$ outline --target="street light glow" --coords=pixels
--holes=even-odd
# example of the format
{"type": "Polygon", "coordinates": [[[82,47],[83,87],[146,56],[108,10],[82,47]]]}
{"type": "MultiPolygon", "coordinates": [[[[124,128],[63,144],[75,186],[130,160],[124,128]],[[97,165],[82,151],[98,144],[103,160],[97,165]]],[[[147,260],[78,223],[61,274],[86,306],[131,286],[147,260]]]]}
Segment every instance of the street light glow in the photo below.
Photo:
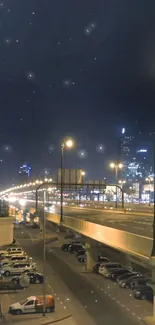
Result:
{"type": "Polygon", "coordinates": [[[110,168],[114,168],[112,169],[116,168],[117,170],[117,168],[122,169],[123,168],[123,164],[122,163],[116,164],[113,162],[110,163],[110,168]]]}
{"type": "Polygon", "coordinates": [[[147,177],[145,180],[149,182],[153,181],[153,177],[147,177]]]}
{"type": "Polygon", "coordinates": [[[119,184],[125,184],[127,182],[124,180],[119,180],[119,184]]]}
{"type": "Polygon", "coordinates": [[[83,176],[87,175],[86,174],[85,171],[82,171],[81,174],[83,176]]]}
{"type": "Polygon", "coordinates": [[[64,144],[67,148],[72,148],[74,145],[74,141],[72,139],[68,139],[64,144]]]}
{"type": "Polygon", "coordinates": [[[113,168],[115,168],[115,164],[112,162],[111,164],[110,162],[110,167],[113,168]]]}

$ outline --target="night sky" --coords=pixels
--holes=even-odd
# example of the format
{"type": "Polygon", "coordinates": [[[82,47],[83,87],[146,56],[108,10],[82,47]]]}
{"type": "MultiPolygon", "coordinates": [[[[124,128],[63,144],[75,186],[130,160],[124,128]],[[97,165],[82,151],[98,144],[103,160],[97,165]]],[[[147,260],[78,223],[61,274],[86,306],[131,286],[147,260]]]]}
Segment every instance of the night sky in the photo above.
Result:
{"type": "Polygon", "coordinates": [[[88,179],[105,177],[109,159],[115,159],[118,147],[118,136],[123,126],[134,128],[135,127],[146,131],[153,130],[155,114],[155,5],[155,1],[108,0],[5,0],[0,3],[0,94],[1,120],[0,137],[1,151],[0,174],[1,184],[12,183],[13,176],[15,178],[20,164],[26,162],[32,165],[33,174],[36,175],[45,168],[51,168],[52,173],[59,165],[59,156],[60,138],[67,135],[75,136],[77,145],[73,152],[67,152],[65,156],[66,167],[80,167],[86,170],[88,179]]]}

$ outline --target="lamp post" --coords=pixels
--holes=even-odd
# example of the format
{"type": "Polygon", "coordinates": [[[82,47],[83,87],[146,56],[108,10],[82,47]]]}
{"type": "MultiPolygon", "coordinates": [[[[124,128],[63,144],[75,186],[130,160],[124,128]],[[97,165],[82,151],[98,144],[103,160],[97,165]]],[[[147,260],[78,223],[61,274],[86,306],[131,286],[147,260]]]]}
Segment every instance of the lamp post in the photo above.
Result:
{"type": "Polygon", "coordinates": [[[63,222],[63,191],[64,179],[63,175],[64,177],[64,149],[66,148],[71,149],[74,145],[74,141],[72,139],[68,139],[68,140],[62,142],[61,145],[61,167],[60,165],[61,171],[61,180],[60,185],[61,183],[60,194],[60,221],[63,222]]]}
{"type": "MultiPolygon", "coordinates": [[[[118,170],[121,170],[123,168],[123,164],[121,163],[116,163],[112,162],[111,164],[110,162],[110,168],[114,169],[115,173],[115,176],[116,186],[118,182],[118,170]]],[[[116,197],[115,208],[117,208],[117,185],[116,188],[116,197]]]]}
{"type": "Polygon", "coordinates": [[[154,179],[152,178],[154,177],[149,176],[145,179],[149,184],[149,207],[151,203],[151,181],[152,183],[154,179]]]}

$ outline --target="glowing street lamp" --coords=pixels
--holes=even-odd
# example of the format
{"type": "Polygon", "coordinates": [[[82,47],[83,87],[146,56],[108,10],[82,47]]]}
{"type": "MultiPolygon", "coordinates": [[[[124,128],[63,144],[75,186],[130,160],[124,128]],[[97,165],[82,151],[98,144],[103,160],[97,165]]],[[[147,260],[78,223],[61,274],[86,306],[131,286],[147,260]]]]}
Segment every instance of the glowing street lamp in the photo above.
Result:
{"type": "Polygon", "coordinates": [[[84,177],[86,174],[86,172],[85,171],[81,171],[81,177],[82,175],[81,180],[83,184],[84,177]]]}
{"type": "Polygon", "coordinates": [[[110,168],[115,170],[116,181],[117,183],[117,177],[118,171],[120,168],[120,171],[123,167],[123,164],[121,163],[115,164],[117,163],[111,162],[110,164],[110,168]]]}
{"type": "Polygon", "coordinates": [[[124,184],[127,182],[124,180],[119,180],[119,184],[123,185],[124,184]]]}
{"type": "Polygon", "coordinates": [[[111,162],[110,164],[110,168],[115,170],[115,174],[116,188],[116,200],[115,204],[116,202],[115,206],[117,209],[117,188],[118,178],[117,180],[118,174],[118,170],[121,170],[123,168],[123,164],[121,163],[117,163],[111,162]]]}
{"type": "Polygon", "coordinates": [[[64,141],[62,141],[61,146],[61,197],[60,214],[60,219],[62,223],[63,221],[63,177],[64,161],[64,149],[71,149],[73,148],[75,144],[74,145],[74,140],[71,138],[69,138],[64,141]]]}

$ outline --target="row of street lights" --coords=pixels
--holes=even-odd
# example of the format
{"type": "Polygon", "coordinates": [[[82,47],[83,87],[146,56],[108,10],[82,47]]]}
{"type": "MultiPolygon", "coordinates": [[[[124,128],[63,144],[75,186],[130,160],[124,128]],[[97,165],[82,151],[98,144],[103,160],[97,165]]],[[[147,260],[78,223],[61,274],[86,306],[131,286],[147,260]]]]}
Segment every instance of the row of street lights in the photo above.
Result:
{"type": "MultiPolygon", "coordinates": [[[[123,168],[123,164],[121,163],[117,163],[111,162],[110,164],[110,168],[112,168],[115,172],[115,176],[116,190],[116,197],[115,206],[117,209],[117,200],[118,200],[117,198],[118,194],[117,196],[118,182],[118,171],[122,169],[123,168]]],[[[124,194],[123,191],[123,189],[121,189],[122,191],[122,195],[124,194]]]]}

